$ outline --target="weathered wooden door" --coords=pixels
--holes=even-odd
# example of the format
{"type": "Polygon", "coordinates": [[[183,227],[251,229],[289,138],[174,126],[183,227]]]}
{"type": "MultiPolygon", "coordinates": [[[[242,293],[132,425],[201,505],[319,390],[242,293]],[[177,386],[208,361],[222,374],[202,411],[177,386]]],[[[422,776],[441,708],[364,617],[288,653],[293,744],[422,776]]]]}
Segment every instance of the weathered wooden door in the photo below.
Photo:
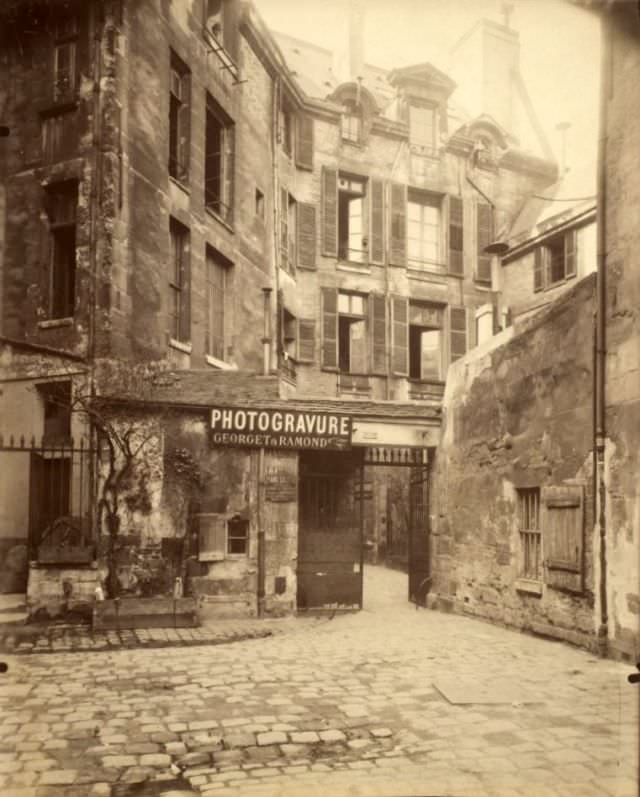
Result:
{"type": "Polygon", "coordinates": [[[354,458],[345,453],[300,454],[299,503],[299,537],[297,579],[297,609],[342,608],[361,608],[362,594],[362,541],[359,502],[356,489],[360,476],[360,468],[354,458]]]}
{"type": "Polygon", "coordinates": [[[409,497],[409,529],[408,552],[409,586],[409,600],[421,606],[426,605],[426,599],[430,584],[430,578],[429,499],[429,466],[419,466],[411,469],[410,474],[409,497]]]}

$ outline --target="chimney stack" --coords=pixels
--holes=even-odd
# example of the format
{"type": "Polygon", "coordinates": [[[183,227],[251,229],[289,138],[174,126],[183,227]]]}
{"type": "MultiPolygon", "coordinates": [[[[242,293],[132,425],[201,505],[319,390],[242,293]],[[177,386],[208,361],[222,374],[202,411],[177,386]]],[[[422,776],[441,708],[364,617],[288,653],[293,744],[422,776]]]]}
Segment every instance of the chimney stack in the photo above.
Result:
{"type": "Polygon", "coordinates": [[[364,35],[365,13],[365,0],[350,0],[346,16],[343,20],[342,29],[338,31],[337,42],[333,56],[333,73],[339,83],[356,81],[364,76],[364,35]]]}

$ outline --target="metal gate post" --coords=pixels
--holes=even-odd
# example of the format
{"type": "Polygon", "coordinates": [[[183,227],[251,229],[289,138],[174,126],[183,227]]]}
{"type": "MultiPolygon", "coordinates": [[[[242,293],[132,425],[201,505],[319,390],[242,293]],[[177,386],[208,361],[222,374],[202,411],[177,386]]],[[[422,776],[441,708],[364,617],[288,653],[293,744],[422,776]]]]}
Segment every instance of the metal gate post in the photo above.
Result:
{"type": "Polygon", "coordinates": [[[363,609],[364,576],[363,578],[364,562],[364,466],[364,456],[361,461],[360,470],[360,591],[359,608],[363,609]]]}

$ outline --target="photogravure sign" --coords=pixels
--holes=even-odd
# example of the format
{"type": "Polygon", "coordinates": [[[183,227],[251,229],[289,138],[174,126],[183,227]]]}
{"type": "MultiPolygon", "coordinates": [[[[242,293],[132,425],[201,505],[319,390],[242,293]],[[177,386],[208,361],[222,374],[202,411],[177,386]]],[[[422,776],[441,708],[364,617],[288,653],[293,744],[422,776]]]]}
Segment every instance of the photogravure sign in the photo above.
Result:
{"type": "Polygon", "coordinates": [[[275,448],[333,450],[350,448],[351,442],[352,425],[350,416],[337,413],[311,411],[214,407],[211,411],[212,442],[216,445],[275,448]]]}

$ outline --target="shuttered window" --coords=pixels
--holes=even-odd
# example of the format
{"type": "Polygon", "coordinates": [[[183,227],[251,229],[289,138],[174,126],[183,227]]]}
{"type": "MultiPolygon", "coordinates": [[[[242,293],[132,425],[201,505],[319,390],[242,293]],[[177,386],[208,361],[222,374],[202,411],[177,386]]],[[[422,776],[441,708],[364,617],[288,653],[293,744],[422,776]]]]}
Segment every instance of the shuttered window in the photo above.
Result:
{"type": "Polygon", "coordinates": [[[407,204],[407,190],[406,185],[395,183],[390,184],[390,208],[389,259],[390,265],[402,266],[406,266],[406,226],[407,204]]]}
{"type": "Polygon", "coordinates": [[[535,487],[518,489],[518,526],[520,538],[520,555],[519,574],[521,578],[537,581],[542,580],[542,553],[540,519],[540,489],[535,487]]]}
{"type": "Polygon", "coordinates": [[[461,197],[449,196],[449,272],[457,276],[463,276],[464,272],[463,249],[463,201],[461,197]]]}
{"type": "Polygon", "coordinates": [[[222,561],[225,557],[227,540],[226,527],[226,518],[223,514],[207,513],[201,513],[194,516],[198,526],[199,552],[199,561],[203,562],[222,561]]]}
{"type": "Polygon", "coordinates": [[[576,230],[570,230],[565,235],[565,279],[576,275],[577,243],[577,234],[576,230]]]}
{"type": "Polygon", "coordinates": [[[233,192],[234,182],[234,156],[235,136],[233,122],[208,92],[206,98],[205,145],[205,166],[204,187],[205,207],[228,223],[232,221],[233,192]]]}
{"type": "Polygon", "coordinates": [[[450,333],[450,361],[453,362],[465,355],[467,348],[467,337],[466,308],[450,307],[449,315],[450,333]]]}
{"type": "Polygon", "coordinates": [[[311,362],[315,361],[315,321],[300,319],[298,322],[298,346],[297,357],[298,361],[311,362]]]}
{"type": "Polygon", "coordinates": [[[313,118],[307,114],[298,114],[296,121],[296,145],[295,149],[296,165],[300,168],[309,170],[313,170],[314,134],[314,125],[313,118]]]}
{"type": "Polygon", "coordinates": [[[331,257],[337,257],[338,239],[337,219],[338,203],[338,176],[336,170],[323,167],[322,176],[322,250],[323,254],[331,257]]]}
{"type": "Polygon", "coordinates": [[[337,289],[331,288],[322,288],[322,367],[330,369],[338,369],[338,317],[337,298],[338,294],[337,289]]]}
{"type": "Polygon", "coordinates": [[[385,261],[384,238],[384,181],[373,179],[370,182],[370,234],[369,257],[370,262],[374,264],[383,265],[385,261]]]}
{"type": "Polygon", "coordinates": [[[188,179],[190,146],[190,105],[191,83],[189,70],[186,66],[175,54],[171,53],[169,120],[169,173],[171,177],[183,182],[188,179]]]}
{"type": "Polygon", "coordinates": [[[404,297],[393,297],[391,301],[392,317],[392,357],[391,366],[394,373],[401,375],[408,375],[409,358],[408,357],[408,298],[404,297]]]}
{"type": "Polygon", "coordinates": [[[172,258],[169,280],[170,304],[169,308],[170,328],[170,337],[178,341],[189,342],[191,337],[190,326],[190,271],[189,230],[171,217],[170,222],[170,231],[172,258]]]}
{"type": "Polygon", "coordinates": [[[384,295],[372,294],[369,299],[370,315],[371,343],[371,352],[372,372],[376,374],[386,374],[387,370],[387,363],[386,359],[387,351],[386,312],[386,300],[384,295]]]}
{"type": "Polygon", "coordinates": [[[493,218],[492,207],[487,204],[477,204],[477,264],[476,279],[481,282],[491,283],[491,256],[484,251],[486,247],[490,244],[493,236],[493,218]]]}
{"type": "Polygon", "coordinates": [[[534,251],[534,285],[533,290],[536,292],[543,290],[545,281],[545,268],[544,255],[545,251],[543,247],[537,247],[534,251]]]}
{"type": "Polygon", "coordinates": [[[308,203],[297,203],[297,237],[298,267],[303,268],[312,269],[316,269],[316,209],[315,205],[308,203]]]}
{"type": "Polygon", "coordinates": [[[550,586],[571,591],[582,591],[583,583],[584,491],[582,485],[563,485],[542,488],[543,515],[544,553],[546,572],[545,582],[550,586]]]}

